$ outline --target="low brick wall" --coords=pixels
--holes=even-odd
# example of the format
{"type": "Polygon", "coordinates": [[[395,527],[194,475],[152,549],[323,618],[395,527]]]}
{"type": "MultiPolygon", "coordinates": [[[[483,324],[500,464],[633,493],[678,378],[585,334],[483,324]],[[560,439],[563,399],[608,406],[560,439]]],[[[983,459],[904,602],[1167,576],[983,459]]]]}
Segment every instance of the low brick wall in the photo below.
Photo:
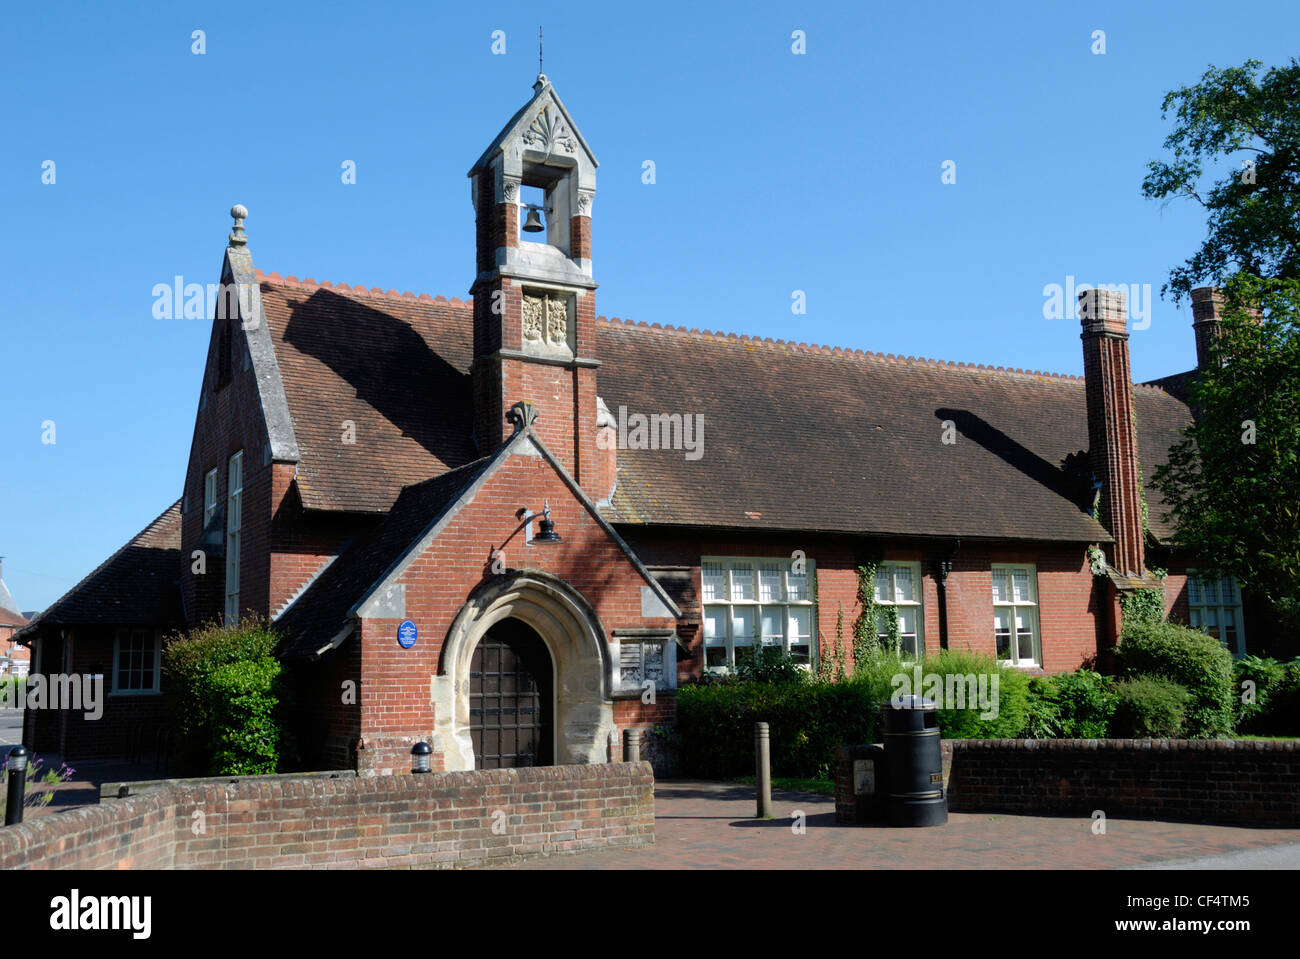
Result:
{"type": "Polygon", "coordinates": [[[1086,816],[1099,809],[1108,816],[1300,827],[1300,741],[1189,740],[952,740],[952,763],[947,789],[951,811],[1078,815],[1086,816]]]}
{"type": "Polygon", "coordinates": [[[654,844],[654,778],[650,765],[644,762],[372,777],[255,777],[166,784],[91,806],[0,829],[0,868],[264,868],[457,867],[598,848],[636,848],[654,844]]]}

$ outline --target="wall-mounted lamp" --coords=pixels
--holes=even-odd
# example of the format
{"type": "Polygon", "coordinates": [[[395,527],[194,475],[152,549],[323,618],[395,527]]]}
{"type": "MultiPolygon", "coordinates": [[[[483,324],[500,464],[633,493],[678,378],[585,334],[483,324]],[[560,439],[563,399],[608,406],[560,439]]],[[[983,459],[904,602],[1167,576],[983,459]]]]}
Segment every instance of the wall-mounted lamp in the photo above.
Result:
{"type": "Polygon", "coordinates": [[[539,531],[533,541],[539,543],[559,543],[563,539],[555,532],[554,521],[550,519],[550,513],[549,502],[546,500],[539,525],[539,531]]]}

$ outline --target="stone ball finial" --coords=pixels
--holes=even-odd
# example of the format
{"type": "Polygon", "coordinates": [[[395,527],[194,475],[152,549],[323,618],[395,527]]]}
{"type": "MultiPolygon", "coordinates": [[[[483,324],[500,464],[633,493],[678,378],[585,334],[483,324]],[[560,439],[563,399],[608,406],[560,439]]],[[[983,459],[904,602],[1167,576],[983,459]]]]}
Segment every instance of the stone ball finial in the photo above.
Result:
{"type": "Polygon", "coordinates": [[[247,240],[243,222],[248,215],[246,207],[241,204],[234,204],[230,210],[230,214],[234,220],[234,225],[229,237],[229,245],[237,247],[246,246],[247,240]]]}

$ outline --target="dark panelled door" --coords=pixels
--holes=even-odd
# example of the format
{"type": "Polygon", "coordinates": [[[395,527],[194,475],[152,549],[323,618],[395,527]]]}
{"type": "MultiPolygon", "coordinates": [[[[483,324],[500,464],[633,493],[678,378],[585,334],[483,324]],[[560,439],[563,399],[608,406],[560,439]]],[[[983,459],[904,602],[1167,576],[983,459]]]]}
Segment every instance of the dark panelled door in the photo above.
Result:
{"type": "Polygon", "coordinates": [[[470,715],[471,737],[478,769],[526,767],[552,764],[552,672],[550,655],[543,641],[528,625],[515,620],[508,620],[496,626],[480,641],[472,657],[470,677],[470,715]]]}

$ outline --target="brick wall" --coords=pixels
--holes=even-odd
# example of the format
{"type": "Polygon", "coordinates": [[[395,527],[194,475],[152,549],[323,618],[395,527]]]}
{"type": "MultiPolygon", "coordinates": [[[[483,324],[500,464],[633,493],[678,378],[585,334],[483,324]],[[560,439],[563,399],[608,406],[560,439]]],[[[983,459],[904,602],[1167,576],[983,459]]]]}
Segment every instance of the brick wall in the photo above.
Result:
{"type": "Polygon", "coordinates": [[[948,783],[949,807],[954,811],[1090,816],[1097,809],[1111,817],[1201,820],[1237,824],[1300,826],[1300,741],[1173,740],[969,740],[951,742],[952,764],[948,783]]]}
{"type": "Polygon", "coordinates": [[[618,764],[369,777],[259,777],[171,785],[0,830],[0,868],[250,868],[463,866],[599,848],[636,848],[654,845],[654,778],[648,763],[618,764]]]}
{"type": "MultiPolygon", "coordinates": [[[[1029,563],[1036,567],[1042,662],[1044,672],[1070,671],[1091,660],[1098,653],[1098,617],[1106,615],[1096,596],[1097,587],[1088,566],[1085,544],[961,544],[946,583],[949,649],[995,655],[991,566],[995,563],[1029,563]]],[[[842,537],[773,535],[742,537],[691,536],[624,526],[619,529],[646,565],[689,567],[692,586],[678,601],[686,618],[678,630],[692,657],[679,659],[679,678],[684,681],[699,676],[704,662],[701,616],[701,556],[790,558],[797,548],[816,564],[818,593],[816,633],[823,656],[835,654],[837,613],[843,611],[843,643],[846,668],[852,669],[854,623],[859,614],[857,566],[866,560],[868,545],[842,537]]],[[[940,649],[939,594],[934,561],[949,550],[951,542],[925,543],[900,539],[869,544],[879,560],[920,563],[921,623],[928,653],[937,654],[940,649]]]]}

